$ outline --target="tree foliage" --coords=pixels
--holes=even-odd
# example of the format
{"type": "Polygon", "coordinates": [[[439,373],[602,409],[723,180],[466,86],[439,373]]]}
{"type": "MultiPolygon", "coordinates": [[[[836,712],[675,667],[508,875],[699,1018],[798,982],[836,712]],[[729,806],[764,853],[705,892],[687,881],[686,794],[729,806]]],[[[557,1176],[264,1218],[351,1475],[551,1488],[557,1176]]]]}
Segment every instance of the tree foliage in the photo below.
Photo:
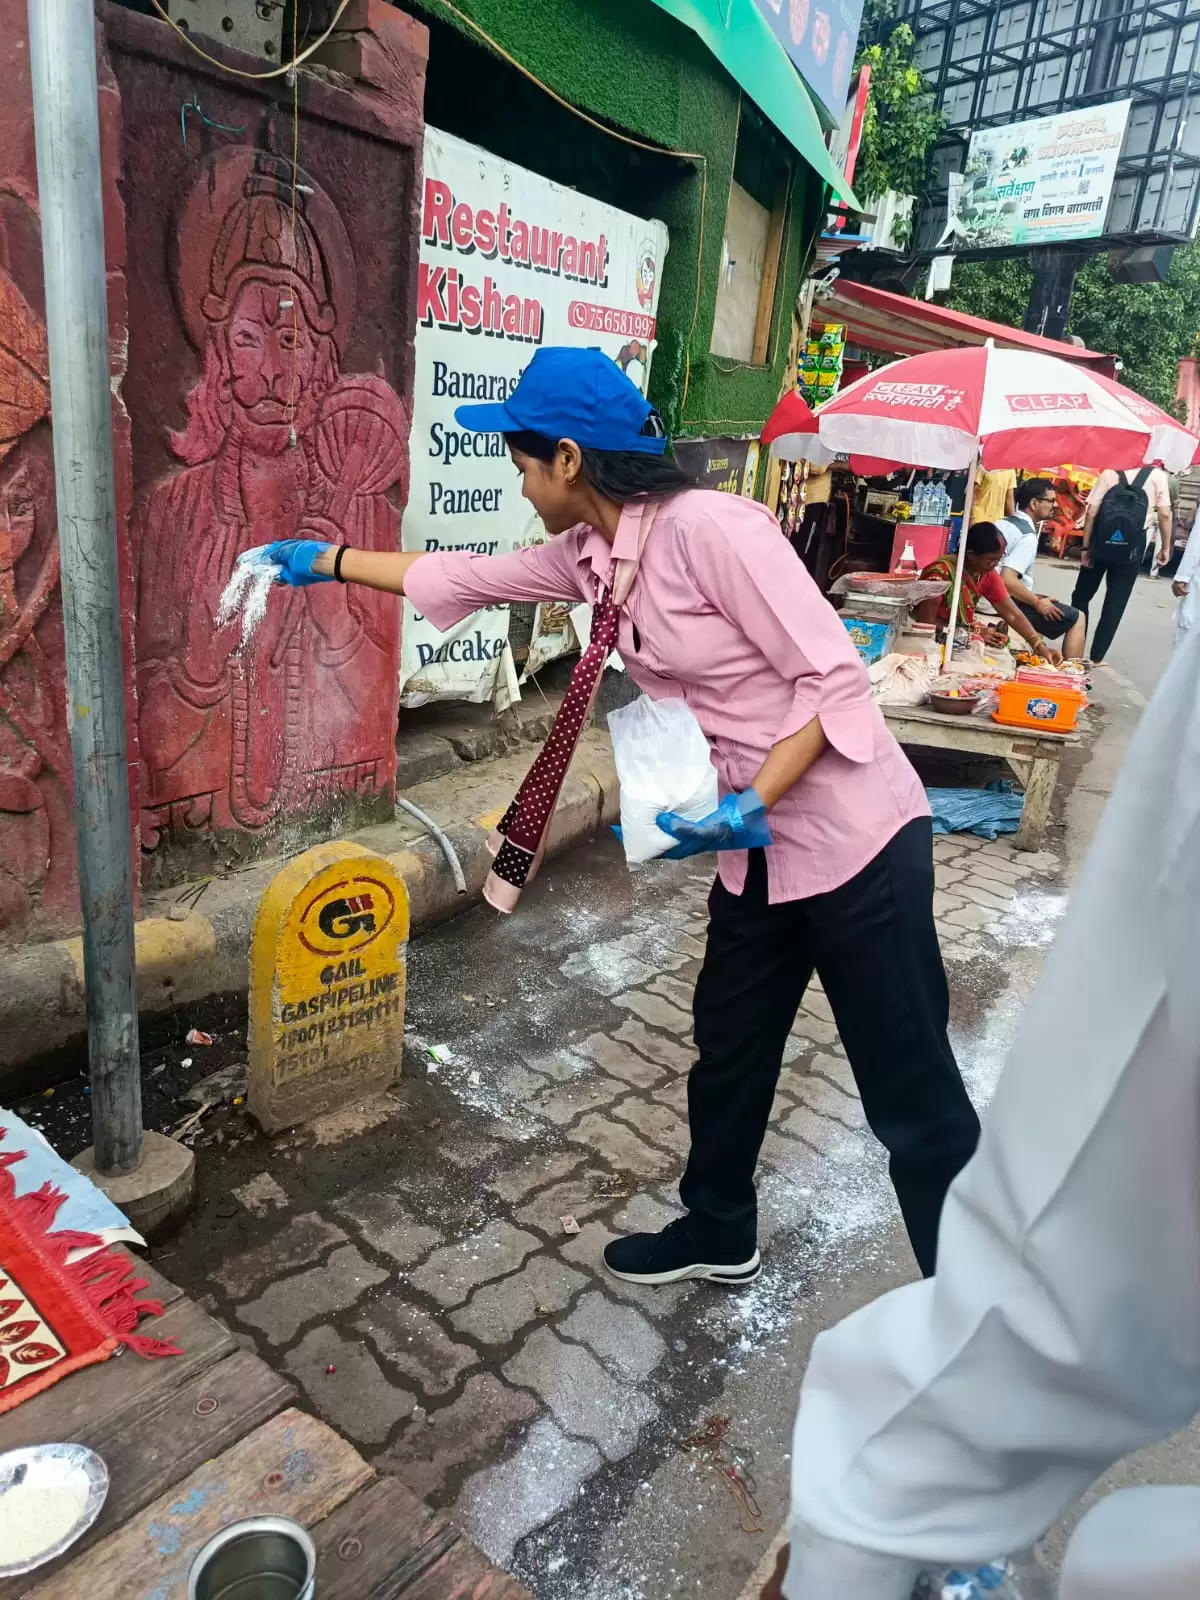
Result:
{"type": "Polygon", "coordinates": [[[951,288],[944,298],[939,296],[939,301],[956,310],[1018,328],[1022,326],[1029,300],[1032,283],[1032,271],[1025,257],[966,263],[954,262],[951,288]]]}
{"type": "MultiPolygon", "coordinates": [[[[1166,280],[1162,284],[1128,285],[1114,282],[1105,255],[1092,256],[1077,276],[1067,332],[1081,338],[1090,349],[1118,354],[1123,363],[1122,381],[1167,411],[1174,412],[1179,359],[1196,353],[1200,334],[1200,246],[1178,248],[1166,280]]],[[[952,287],[944,302],[955,309],[1018,327],[1022,325],[1032,283],[1032,269],[1025,258],[956,264],[952,287]]]]}
{"type": "Polygon", "coordinates": [[[1121,380],[1167,411],[1174,413],[1179,359],[1195,354],[1200,330],[1200,249],[1192,245],[1176,250],[1168,276],[1162,284],[1130,285],[1113,282],[1105,256],[1093,257],[1077,277],[1068,331],[1081,337],[1090,348],[1118,353],[1124,362],[1121,380]]]}
{"type": "Polygon", "coordinates": [[[914,60],[914,34],[909,24],[896,21],[894,0],[867,0],[856,66],[870,65],[871,80],[854,180],[855,190],[864,201],[875,200],[891,188],[902,194],[920,194],[928,178],[928,152],[944,126],[944,118],[934,106],[926,83],[914,60]]]}

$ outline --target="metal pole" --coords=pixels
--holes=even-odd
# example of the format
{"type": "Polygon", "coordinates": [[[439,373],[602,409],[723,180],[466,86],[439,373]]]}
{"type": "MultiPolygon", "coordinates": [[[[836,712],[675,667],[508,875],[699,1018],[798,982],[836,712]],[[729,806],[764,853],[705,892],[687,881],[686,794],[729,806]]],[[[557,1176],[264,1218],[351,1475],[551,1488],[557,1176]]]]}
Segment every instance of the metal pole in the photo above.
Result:
{"type": "Polygon", "coordinates": [[[72,744],[96,1166],[103,1175],[131,1171],[140,1163],[142,1142],[140,1075],[133,937],[131,830],[120,622],[94,0],[29,0],[30,50],[41,219],[68,689],[68,721],[72,744]]]}
{"type": "Polygon", "coordinates": [[[1076,277],[1085,259],[1084,253],[1061,247],[1046,247],[1032,253],[1033,279],[1024,324],[1025,330],[1051,339],[1062,340],[1069,317],[1076,277]]]}
{"type": "Polygon", "coordinates": [[[1120,24],[1128,0],[1099,0],[1087,62],[1083,90],[1085,96],[1099,95],[1109,89],[1120,42],[1120,24]]]}
{"type": "Polygon", "coordinates": [[[948,622],[941,660],[941,670],[946,671],[952,663],[958,620],[959,603],[965,568],[967,539],[974,499],[979,461],[978,444],[971,460],[965,492],[963,514],[950,599],[948,622]]]}

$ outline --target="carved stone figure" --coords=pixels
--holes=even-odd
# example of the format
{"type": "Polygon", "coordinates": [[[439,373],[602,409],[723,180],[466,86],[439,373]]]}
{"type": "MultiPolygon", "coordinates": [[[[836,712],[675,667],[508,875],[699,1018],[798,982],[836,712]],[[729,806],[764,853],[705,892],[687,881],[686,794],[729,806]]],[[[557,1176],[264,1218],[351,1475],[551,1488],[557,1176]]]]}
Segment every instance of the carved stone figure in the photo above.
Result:
{"type": "Polygon", "coordinates": [[[69,915],[74,896],[71,757],[65,722],[61,614],[58,607],[59,557],[53,514],[53,473],[48,432],[43,426],[40,439],[28,439],[48,413],[49,398],[45,328],[6,272],[0,269],[0,930],[17,925],[40,904],[53,922],[69,915]]]}
{"type": "Polygon", "coordinates": [[[338,794],[370,795],[388,788],[399,622],[385,599],[334,585],[272,593],[266,617],[243,648],[239,624],[217,627],[218,601],[240,552],[276,539],[309,536],[383,550],[398,545],[398,502],[408,487],[408,418],[403,402],[381,377],[341,371],[355,313],[355,266],[346,227],[331,199],[305,174],[279,156],[236,146],[205,161],[179,215],[173,277],[176,303],[201,371],[186,396],[187,424],[168,438],[181,465],[147,490],[136,514],[138,695],[143,782],[142,844],[152,851],[165,830],[178,837],[195,830],[258,830],[318,808],[338,794]]]}

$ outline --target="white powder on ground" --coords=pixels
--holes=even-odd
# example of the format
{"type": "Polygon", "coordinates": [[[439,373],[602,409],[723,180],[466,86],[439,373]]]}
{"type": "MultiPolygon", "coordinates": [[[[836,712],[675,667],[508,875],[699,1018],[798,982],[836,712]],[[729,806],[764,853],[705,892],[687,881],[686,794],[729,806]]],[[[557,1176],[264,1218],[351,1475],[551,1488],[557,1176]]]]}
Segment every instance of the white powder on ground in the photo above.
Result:
{"type": "Polygon", "coordinates": [[[1030,948],[1045,948],[1051,945],[1058,931],[1058,926],[1066,911],[1069,897],[1065,891],[1049,888],[1020,892],[989,931],[997,943],[1009,949],[1030,948]]]}
{"type": "Polygon", "coordinates": [[[265,615],[270,592],[276,580],[277,567],[263,557],[261,550],[253,550],[245,553],[235,564],[231,577],[220,598],[216,620],[219,627],[226,627],[240,614],[242,619],[241,642],[243,648],[249,644],[257,627],[265,615]]]}
{"type": "Polygon", "coordinates": [[[77,1484],[63,1486],[31,1483],[27,1480],[15,1485],[0,1496],[0,1566],[11,1566],[28,1562],[56,1546],[71,1530],[83,1512],[87,1495],[86,1484],[81,1477],[77,1484]]]}

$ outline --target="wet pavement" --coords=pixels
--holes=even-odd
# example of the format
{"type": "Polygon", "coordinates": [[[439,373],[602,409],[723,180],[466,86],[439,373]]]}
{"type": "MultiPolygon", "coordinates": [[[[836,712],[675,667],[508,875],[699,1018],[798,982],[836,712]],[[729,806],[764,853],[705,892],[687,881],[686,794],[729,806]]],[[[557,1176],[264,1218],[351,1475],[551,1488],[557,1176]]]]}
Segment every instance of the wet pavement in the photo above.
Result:
{"type": "MultiPolygon", "coordinates": [[[[659,1225],[674,1213],[685,1139],[690,993],[702,947],[709,874],[702,863],[660,864],[630,875],[611,840],[551,865],[510,920],[479,908],[411,945],[406,1076],[390,1095],[271,1141],[227,1097],[197,1125],[197,1207],[182,1233],[153,1252],[157,1264],[298,1385],[304,1403],[352,1438],[367,1457],[439,1507],[454,1509],[478,1544],[521,1577],[539,1600],[650,1600],[697,1593],[735,1600],[786,1516],[793,1408],[812,1338],[849,1311],[915,1274],[879,1149],[869,1136],[824,995],[813,989],[796,1023],[760,1170],[764,1275],[743,1293],[702,1285],[645,1291],[605,1277],[602,1244],[620,1229],[659,1225]]],[[[1093,735],[1066,763],[1061,824],[1038,857],[964,837],[939,839],[936,915],[951,980],[953,1040],[973,1097],[983,1107],[1066,904],[1065,861],[1075,871],[1138,716],[1166,648],[1163,587],[1140,583],[1123,628],[1139,671],[1099,676],[1093,735]]],[[[177,1015],[143,1054],[146,1126],[178,1130],[198,1079],[245,1059],[242,1001],[177,1015]],[[216,1035],[213,1047],[182,1042],[193,1025],[216,1035]]],[[[90,1143],[90,1104],[82,1078],[18,1108],[67,1155],[90,1143]]],[[[1108,1481],[1195,1480],[1200,1447],[1191,1433],[1117,1469],[1108,1481]]],[[[1051,568],[1047,588],[1070,577],[1051,568]]]]}
{"type": "MultiPolygon", "coordinates": [[[[1153,693],[1170,657],[1173,638],[1172,617],[1175,606],[1169,579],[1142,574],[1138,579],[1108,656],[1108,672],[1097,676],[1096,687],[1100,695],[1111,694],[1112,683],[1104,681],[1110,674],[1113,681],[1127,683],[1145,702],[1153,693]]],[[[1036,566],[1035,587],[1055,598],[1069,602],[1078,572],[1078,563],[1042,556],[1036,566]]],[[[1102,604],[1102,595],[1095,604],[1102,604]]]]}
{"type": "MultiPolygon", "coordinates": [[[[198,1129],[198,1206],[182,1233],[155,1253],[156,1263],[298,1384],[306,1403],[434,1505],[454,1508],[475,1540],[543,1600],[654,1600],[673,1594],[737,1595],[786,1515],[791,1416],[810,1341],[824,1325],[914,1273],[879,1149],[869,1135],[825,997],[811,989],[794,1029],[760,1172],[764,1275],[742,1293],[701,1285],[645,1290],[605,1277],[599,1254],[617,1231],[663,1224],[677,1209],[674,1189],[686,1147],[686,1072],[690,1059],[690,993],[702,951],[709,873],[695,863],[660,864],[630,875],[612,841],[560,863],[538,881],[509,920],[479,908],[411,946],[406,1077],[392,1094],[269,1142],[233,1105],[209,1112],[198,1129]]],[[[954,1042],[974,1099],[986,1103],[1018,1014],[1065,903],[1053,853],[1020,857],[1005,842],[938,840],[938,919],[952,981],[954,1042]]],[[[220,1010],[185,1020],[219,1035],[214,1048],[172,1044],[147,1056],[148,1124],[177,1126],[185,1082],[242,1054],[242,1037],[220,1010]]],[[[25,1109],[67,1151],[87,1142],[87,1099],[76,1085],[25,1109]]]]}

